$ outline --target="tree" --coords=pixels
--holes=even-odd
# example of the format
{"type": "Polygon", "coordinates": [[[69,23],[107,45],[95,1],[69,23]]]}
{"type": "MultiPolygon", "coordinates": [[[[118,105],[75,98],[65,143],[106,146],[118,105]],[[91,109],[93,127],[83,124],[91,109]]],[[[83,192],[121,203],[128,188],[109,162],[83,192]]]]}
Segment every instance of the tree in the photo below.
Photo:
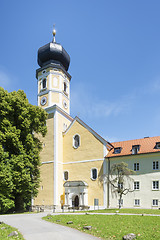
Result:
{"type": "Polygon", "coordinates": [[[1,87],[0,90],[0,197],[0,211],[3,212],[13,207],[16,211],[23,210],[31,201],[31,197],[37,196],[40,179],[40,174],[39,167],[40,165],[39,154],[42,147],[42,144],[38,137],[40,135],[45,136],[47,131],[46,122],[47,117],[47,113],[41,108],[30,104],[29,103],[24,92],[20,90],[9,93],[1,87]]]}
{"type": "Polygon", "coordinates": [[[116,163],[111,166],[110,175],[110,179],[108,179],[109,183],[110,183],[114,190],[119,196],[119,210],[121,207],[122,202],[122,197],[123,195],[127,195],[129,192],[133,192],[132,188],[130,184],[133,180],[130,176],[130,175],[134,174],[134,171],[128,168],[128,164],[122,162],[120,163],[116,163]]]}

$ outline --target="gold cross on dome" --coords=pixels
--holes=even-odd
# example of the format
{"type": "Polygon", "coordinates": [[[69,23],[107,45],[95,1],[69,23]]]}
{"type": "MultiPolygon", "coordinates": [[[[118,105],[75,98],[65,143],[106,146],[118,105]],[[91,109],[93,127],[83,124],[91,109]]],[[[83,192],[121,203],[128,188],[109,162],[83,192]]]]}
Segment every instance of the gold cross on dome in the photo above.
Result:
{"type": "Polygon", "coordinates": [[[52,30],[53,36],[53,42],[56,42],[55,37],[56,33],[55,24],[53,24],[53,32],[52,30]]]}

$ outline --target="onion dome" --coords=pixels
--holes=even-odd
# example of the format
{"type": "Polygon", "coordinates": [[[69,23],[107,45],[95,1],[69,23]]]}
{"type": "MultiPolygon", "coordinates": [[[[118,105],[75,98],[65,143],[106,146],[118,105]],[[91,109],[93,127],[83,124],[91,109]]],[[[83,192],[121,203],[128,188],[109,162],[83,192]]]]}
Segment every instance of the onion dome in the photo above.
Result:
{"type": "Polygon", "coordinates": [[[69,67],[70,61],[70,57],[68,53],[65,50],[60,44],[56,43],[55,39],[56,31],[54,27],[53,32],[53,41],[39,48],[38,53],[38,63],[40,67],[44,67],[44,66],[49,64],[52,63],[58,65],[60,65],[67,71],[69,67]]]}

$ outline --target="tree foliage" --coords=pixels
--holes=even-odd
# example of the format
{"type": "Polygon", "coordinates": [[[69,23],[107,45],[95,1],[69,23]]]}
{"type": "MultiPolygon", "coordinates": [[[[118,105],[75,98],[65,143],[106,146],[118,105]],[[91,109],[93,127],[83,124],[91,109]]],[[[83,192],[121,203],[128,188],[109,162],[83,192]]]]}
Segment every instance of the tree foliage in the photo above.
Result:
{"type": "Polygon", "coordinates": [[[36,106],[31,105],[28,101],[25,94],[22,90],[16,91],[9,93],[1,87],[0,89],[0,211],[5,212],[10,209],[15,207],[15,210],[20,210],[30,203],[32,197],[37,196],[40,178],[39,165],[40,167],[39,155],[42,145],[38,137],[38,133],[44,137],[47,131],[46,125],[47,113],[42,109],[36,106]]]}
{"type": "Polygon", "coordinates": [[[111,166],[110,175],[109,183],[110,183],[115,193],[116,192],[119,196],[119,208],[121,208],[121,204],[122,198],[123,195],[127,195],[129,192],[133,192],[132,188],[132,184],[129,183],[133,181],[133,179],[129,176],[135,173],[134,172],[134,171],[128,168],[128,164],[127,164],[123,162],[119,163],[116,163],[111,166]]]}

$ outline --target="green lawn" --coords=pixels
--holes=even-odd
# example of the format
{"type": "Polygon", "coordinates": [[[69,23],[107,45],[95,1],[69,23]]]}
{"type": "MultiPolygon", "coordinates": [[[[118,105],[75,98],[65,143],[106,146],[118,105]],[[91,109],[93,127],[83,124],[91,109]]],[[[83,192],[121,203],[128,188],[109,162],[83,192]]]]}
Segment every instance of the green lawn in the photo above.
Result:
{"type": "Polygon", "coordinates": [[[15,239],[20,240],[24,240],[23,236],[19,233],[18,230],[10,226],[3,223],[1,223],[0,226],[0,239],[6,240],[11,239],[9,240],[15,239]],[[16,236],[8,237],[8,235],[12,232],[14,231],[17,231],[18,233],[18,236],[16,236]]]}
{"type": "Polygon", "coordinates": [[[89,212],[104,213],[116,213],[116,211],[119,211],[119,213],[126,213],[141,214],[153,214],[160,215],[160,210],[158,209],[137,209],[139,208],[135,209],[137,208],[133,209],[125,209],[121,208],[123,209],[118,210],[120,209],[107,209],[101,210],[87,211],[89,212]]]}
{"type": "MultiPolygon", "coordinates": [[[[137,209],[139,208],[131,209],[123,209],[123,208],[119,210],[120,209],[115,208],[117,209],[110,209],[96,210],[80,211],[75,210],[74,213],[87,213],[85,212],[91,213],[89,212],[94,213],[94,212],[97,213],[116,213],[118,211],[120,213],[124,213],[139,214],[151,214],[160,215],[160,210],[158,209],[137,209]]],[[[73,213],[73,210],[71,210],[70,213],[73,213]]],[[[65,213],[67,213],[66,211],[65,213]]]]}
{"type": "Polygon", "coordinates": [[[118,240],[122,240],[123,236],[129,233],[133,233],[137,235],[136,239],[153,240],[157,239],[158,240],[160,239],[160,217],[147,216],[143,216],[109,215],[85,215],[87,214],[81,215],[74,215],[70,214],[72,215],[63,215],[49,216],[42,218],[48,221],[78,229],[79,230],[93,235],[101,238],[102,239],[112,240],[110,239],[118,240]],[[92,230],[84,230],[82,226],[86,226],[90,225],[92,226],[92,230]],[[73,224],[66,225],[68,221],[73,221],[73,224]]]}

